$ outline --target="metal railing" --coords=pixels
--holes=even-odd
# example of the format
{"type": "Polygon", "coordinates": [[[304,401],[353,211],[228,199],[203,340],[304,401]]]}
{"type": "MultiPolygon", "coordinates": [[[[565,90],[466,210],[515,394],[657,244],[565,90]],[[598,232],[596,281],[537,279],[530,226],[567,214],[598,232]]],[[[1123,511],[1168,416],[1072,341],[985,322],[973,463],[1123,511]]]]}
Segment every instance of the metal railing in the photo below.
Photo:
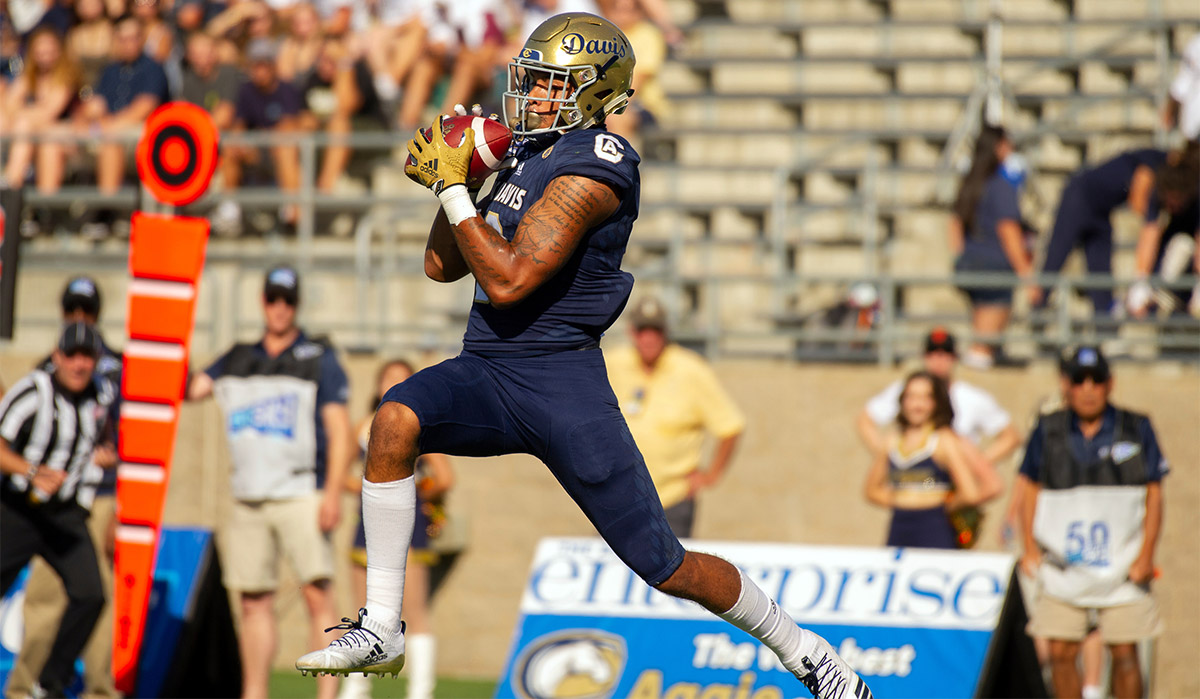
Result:
{"type": "MultiPolygon", "coordinates": [[[[1142,359],[1169,357],[1191,362],[1200,361],[1200,321],[1187,315],[1152,315],[1143,320],[1095,318],[1080,310],[1074,295],[1095,288],[1119,288],[1130,281],[1106,276],[1044,275],[1036,280],[1056,291],[1043,311],[1020,310],[1001,337],[974,337],[965,312],[950,306],[922,314],[905,310],[900,301],[906,291],[924,288],[986,287],[1011,289],[1019,282],[1012,275],[902,273],[879,270],[873,275],[727,274],[682,273],[671,263],[630,269],[639,283],[635,293],[659,291],[676,321],[671,327],[675,338],[713,357],[767,356],[800,360],[870,362],[888,365],[918,352],[920,339],[933,324],[946,324],[959,331],[964,341],[982,340],[1017,349],[1009,354],[1026,358],[1050,357],[1058,348],[1084,341],[1107,343],[1112,353],[1142,359]],[[770,296],[779,293],[844,298],[846,289],[867,281],[878,293],[877,304],[860,310],[871,318],[867,325],[832,321],[828,305],[784,310],[768,304],[748,308],[727,300],[727,291],[749,287],[770,296]],[[688,290],[696,290],[703,303],[692,306],[688,290]]],[[[388,353],[426,351],[445,354],[457,351],[472,297],[469,279],[452,288],[449,301],[430,307],[426,295],[438,285],[423,276],[423,256],[418,250],[402,251],[392,225],[395,217],[412,215],[411,211],[380,208],[361,219],[354,240],[324,252],[309,273],[305,288],[326,288],[326,311],[314,314],[302,308],[304,325],[313,333],[330,335],[340,348],[388,353]],[[388,302],[407,294],[412,311],[388,302]]],[[[248,311],[238,289],[255,288],[264,270],[276,261],[299,258],[299,241],[285,241],[278,247],[263,246],[251,253],[217,245],[210,252],[200,294],[196,348],[202,355],[216,353],[233,340],[253,337],[261,331],[261,315],[248,311]]],[[[84,269],[100,276],[122,274],[127,264],[127,246],[116,242],[99,251],[72,250],[58,245],[33,245],[23,253],[22,272],[61,273],[63,279],[84,269]]],[[[42,313],[17,317],[18,341],[24,328],[52,328],[58,323],[55,304],[50,301],[42,313]]],[[[124,327],[121,304],[110,304],[103,326],[112,337],[119,337],[124,327]]],[[[1181,291],[1194,287],[1196,277],[1183,277],[1163,287],[1181,291]]],[[[667,257],[681,255],[673,244],[667,257]]]]}

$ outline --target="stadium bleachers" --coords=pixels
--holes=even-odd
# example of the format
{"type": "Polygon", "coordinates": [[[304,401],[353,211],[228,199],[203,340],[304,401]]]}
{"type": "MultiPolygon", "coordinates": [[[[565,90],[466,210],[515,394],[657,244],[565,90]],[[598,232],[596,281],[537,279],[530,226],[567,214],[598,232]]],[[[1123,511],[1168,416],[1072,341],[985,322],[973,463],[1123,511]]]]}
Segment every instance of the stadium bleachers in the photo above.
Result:
{"type": "MultiPolygon", "coordinates": [[[[986,80],[987,2],[880,0],[795,2],[707,0],[675,3],[677,18],[689,20],[687,44],[663,75],[674,104],[672,119],[645,134],[649,152],[666,152],[674,158],[647,173],[646,199],[715,227],[717,218],[704,213],[738,211],[763,224],[761,236],[746,235],[745,247],[766,249],[753,270],[742,264],[714,266],[714,277],[760,274],[772,300],[748,313],[743,304],[729,304],[727,313],[698,308],[676,308],[705,342],[717,342],[733,328],[757,328],[768,313],[788,324],[838,300],[846,285],[811,284],[807,280],[822,273],[850,275],[948,273],[952,263],[945,242],[945,182],[957,175],[944,156],[955,130],[965,117],[968,96],[986,80]]],[[[1157,105],[1183,43],[1200,27],[1200,12],[1186,3],[1024,0],[1004,3],[1000,38],[1007,103],[1003,119],[1037,172],[1027,204],[1032,220],[1047,228],[1061,187],[1071,171],[1125,147],[1161,139],[1157,105]]],[[[965,303],[945,286],[915,288],[904,294],[898,314],[913,317],[914,329],[930,316],[965,318],[965,303]]],[[[716,241],[733,237],[711,228],[701,238],[716,241]]],[[[722,245],[713,254],[730,258],[730,245],[722,245]]],[[[696,245],[677,236],[675,245],[696,245]]]]}
{"type": "MultiPolygon", "coordinates": [[[[711,352],[776,351],[792,344],[796,328],[843,300],[853,281],[949,275],[952,262],[945,243],[947,202],[970,143],[962,128],[987,81],[988,37],[999,40],[1005,123],[1033,167],[1023,207],[1034,226],[1047,234],[1062,185],[1073,170],[1129,147],[1166,143],[1158,109],[1185,42],[1200,30],[1200,10],[1190,0],[1011,0],[1000,3],[999,32],[990,33],[988,0],[671,0],[670,7],[685,36],[660,74],[672,110],[639,134],[643,163],[642,213],[625,264],[640,280],[639,291],[660,290],[668,300],[681,337],[711,352]]],[[[356,299],[355,319],[310,309],[310,325],[337,333],[356,330],[348,343],[383,348],[422,341],[453,347],[470,292],[389,273],[418,261],[434,204],[408,184],[397,156],[377,153],[366,162],[368,189],[354,196],[302,193],[319,207],[295,239],[274,237],[222,242],[252,258],[291,257],[327,278],[329,295],[356,299]],[[314,249],[338,211],[354,211],[358,225],[314,249]],[[423,305],[390,320],[385,308],[407,309],[416,299],[423,305]]],[[[966,330],[966,304],[946,282],[915,284],[898,292],[884,322],[912,345],[934,319],[966,330]]],[[[1118,225],[1117,276],[1129,271],[1134,223],[1118,225]]],[[[30,260],[56,260],[66,244],[55,238],[31,241],[30,260]]],[[[279,191],[242,189],[243,207],[277,208],[279,191]]],[[[232,251],[222,263],[246,272],[232,251]]],[[[214,336],[237,334],[235,329],[214,330],[214,336]]],[[[122,200],[136,200],[131,187],[122,200]]]]}

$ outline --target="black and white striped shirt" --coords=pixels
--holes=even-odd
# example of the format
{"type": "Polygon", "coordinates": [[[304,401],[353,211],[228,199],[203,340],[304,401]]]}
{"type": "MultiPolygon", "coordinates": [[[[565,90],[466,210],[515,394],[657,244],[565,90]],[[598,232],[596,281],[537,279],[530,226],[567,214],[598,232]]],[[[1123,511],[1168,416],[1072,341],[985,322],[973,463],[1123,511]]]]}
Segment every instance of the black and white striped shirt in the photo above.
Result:
{"type": "MultiPolygon", "coordinates": [[[[52,498],[56,501],[73,501],[90,508],[95,492],[95,483],[85,478],[92,460],[92,454],[115,394],[114,387],[107,382],[91,382],[86,390],[78,394],[69,393],[54,380],[52,374],[37,368],[12,386],[0,402],[0,435],[13,451],[30,463],[67,471],[67,476],[62,486],[52,498]]],[[[20,492],[28,490],[28,479],[23,475],[4,475],[2,487],[20,492]]]]}

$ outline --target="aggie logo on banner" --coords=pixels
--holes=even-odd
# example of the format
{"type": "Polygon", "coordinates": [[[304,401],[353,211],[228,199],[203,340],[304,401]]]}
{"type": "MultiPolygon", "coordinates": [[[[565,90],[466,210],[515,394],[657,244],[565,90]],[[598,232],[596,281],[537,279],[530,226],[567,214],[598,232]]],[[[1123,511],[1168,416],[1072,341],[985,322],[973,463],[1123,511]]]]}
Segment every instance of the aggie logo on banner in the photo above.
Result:
{"type": "MultiPolygon", "coordinates": [[[[722,697],[729,699],[779,699],[805,695],[802,687],[757,640],[706,612],[696,604],[672,598],[644,585],[598,538],[545,539],[539,545],[522,601],[522,615],[497,696],[542,699],[632,697],[643,699],[722,697]]],[[[824,636],[867,681],[878,697],[960,697],[974,694],[1007,591],[1014,560],[1008,555],[958,551],[852,548],[709,542],[691,542],[692,548],[717,554],[738,565],[801,624],[824,636]]]]}
{"type": "Polygon", "coordinates": [[[522,699],[558,699],[611,696],[627,660],[624,639],[619,636],[588,629],[575,629],[549,634],[538,639],[526,649],[516,663],[517,687],[522,699]]]}

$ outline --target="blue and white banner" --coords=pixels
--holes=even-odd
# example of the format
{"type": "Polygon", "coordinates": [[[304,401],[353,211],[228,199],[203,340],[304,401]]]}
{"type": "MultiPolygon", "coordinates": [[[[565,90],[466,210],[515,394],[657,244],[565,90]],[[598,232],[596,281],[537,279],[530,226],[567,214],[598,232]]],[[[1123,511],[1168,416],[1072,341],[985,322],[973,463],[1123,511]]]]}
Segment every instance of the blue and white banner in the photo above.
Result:
{"type": "MultiPolygon", "coordinates": [[[[689,602],[674,599],[644,585],[599,538],[550,538],[540,542],[521,604],[521,616],[496,696],[526,699],[574,699],[620,697],[643,699],[781,699],[809,694],[757,640],[689,602]]],[[[868,683],[876,697],[968,697],[974,694],[1003,604],[1014,561],[1010,555],[972,552],[691,541],[687,548],[717,554],[739,566],[802,625],[825,637],[868,683]]]]}

